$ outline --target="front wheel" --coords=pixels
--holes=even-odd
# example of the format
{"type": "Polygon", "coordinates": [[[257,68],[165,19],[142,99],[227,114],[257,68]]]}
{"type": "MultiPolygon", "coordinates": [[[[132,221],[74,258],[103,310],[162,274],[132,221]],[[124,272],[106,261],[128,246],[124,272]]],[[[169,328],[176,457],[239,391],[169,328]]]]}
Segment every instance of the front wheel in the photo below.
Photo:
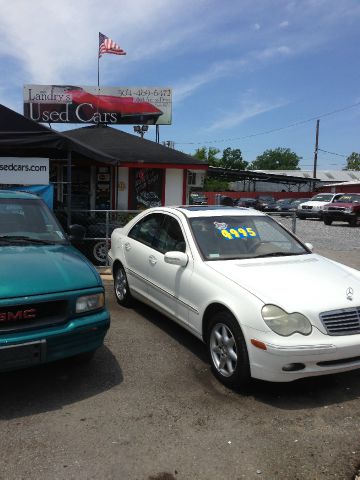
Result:
{"type": "Polygon", "coordinates": [[[354,227],[356,227],[358,224],[360,217],[360,216],[356,216],[349,221],[349,226],[354,227]]]}
{"type": "Polygon", "coordinates": [[[216,313],[212,318],[208,327],[207,342],[208,353],[212,370],[216,378],[220,380],[225,386],[240,388],[247,386],[250,380],[250,371],[248,354],[245,340],[238,322],[230,312],[224,310],[216,313]]]}
{"type": "Polygon", "coordinates": [[[119,305],[126,307],[130,306],[133,302],[133,298],[130,291],[126,274],[123,266],[119,266],[114,272],[114,291],[116,299],[119,305]]]}

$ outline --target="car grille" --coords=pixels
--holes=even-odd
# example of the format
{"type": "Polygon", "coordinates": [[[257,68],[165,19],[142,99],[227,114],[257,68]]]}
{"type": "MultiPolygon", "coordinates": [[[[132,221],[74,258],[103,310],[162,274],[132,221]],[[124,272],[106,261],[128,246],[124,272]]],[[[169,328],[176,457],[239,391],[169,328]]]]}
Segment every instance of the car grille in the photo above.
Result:
{"type": "Polygon", "coordinates": [[[310,206],[302,206],[301,209],[308,210],[310,210],[314,207],[310,206]]]}
{"type": "Polygon", "coordinates": [[[328,207],[328,210],[331,211],[340,211],[338,212],[342,211],[341,212],[345,210],[345,207],[328,207]]]}
{"type": "Polygon", "coordinates": [[[354,307],[345,309],[329,311],[330,312],[324,312],[320,314],[320,318],[326,330],[329,335],[347,335],[356,334],[360,333],[360,307],[354,307]]]}
{"type": "Polygon", "coordinates": [[[14,332],[20,330],[26,330],[36,328],[42,328],[63,323],[67,320],[67,301],[63,300],[57,301],[33,303],[28,304],[5,306],[0,306],[0,333],[7,332],[14,332]]]}

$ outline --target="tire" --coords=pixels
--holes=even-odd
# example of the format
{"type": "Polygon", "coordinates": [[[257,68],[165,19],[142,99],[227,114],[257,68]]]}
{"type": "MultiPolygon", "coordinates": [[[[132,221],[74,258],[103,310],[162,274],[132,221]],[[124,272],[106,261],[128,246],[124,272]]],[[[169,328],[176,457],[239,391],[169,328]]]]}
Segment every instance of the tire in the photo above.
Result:
{"type": "Polygon", "coordinates": [[[327,218],[323,218],[325,219],[323,220],[325,225],[329,225],[328,226],[332,224],[332,220],[327,218]]]}
{"type": "Polygon", "coordinates": [[[114,271],[114,291],[116,299],[118,304],[125,307],[130,307],[133,303],[133,298],[131,294],[126,274],[124,269],[122,265],[119,265],[114,271]]]}
{"type": "Polygon", "coordinates": [[[99,265],[105,265],[106,263],[107,257],[107,253],[108,249],[107,248],[106,241],[97,241],[96,243],[92,244],[91,249],[91,254],[93,261],[94,264],[99,265]]]}
{"type": "Polygon", "coordinates": [[[360,217],[358,215],[356,216],[349,221],[349,226],[352,227],[356,227],[358,223],[360,217]]]}
{"type": "Polygon", "coordinates": [[[206,342],[211,368],[215,377],[226,386],[233,388],[241,389],[249,385],[250,379],[250,371],[248,354],[245,340],[240,327],[237,321],[229,311],[223,310],[213,315],[208,325],[206,342]]]}

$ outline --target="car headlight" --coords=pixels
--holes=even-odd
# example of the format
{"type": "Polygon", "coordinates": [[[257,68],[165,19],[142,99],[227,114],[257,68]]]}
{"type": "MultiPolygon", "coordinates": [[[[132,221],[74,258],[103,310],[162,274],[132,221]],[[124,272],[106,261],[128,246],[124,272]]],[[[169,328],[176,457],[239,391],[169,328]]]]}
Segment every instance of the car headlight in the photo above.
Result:
{"type": "Polygon", "coordinates": [[[353,211],[354,210],[350,207],[346,207],[348,208],[345,208],[344,212],[347,213],[352,213],[353,211]]]}
{"type": "Polygon", "coordinates": [[[265,322],[272,331],[282,336],[289,336],[295,333],[299,333],[305,335],[310,335],[312,328],[310,321],[303,315],[297,312],[289,314],[279,307],[272,305],[265,305],[262,309],[262,316],[265,322]]]}
{"type": "Polygon", "coordinates": [[[83,296],[79,297],[76,302],[76,313],[82,313],[103,308],[105,303],[104,293],[98,293],[100,294],[95,294],[83,296]]]}

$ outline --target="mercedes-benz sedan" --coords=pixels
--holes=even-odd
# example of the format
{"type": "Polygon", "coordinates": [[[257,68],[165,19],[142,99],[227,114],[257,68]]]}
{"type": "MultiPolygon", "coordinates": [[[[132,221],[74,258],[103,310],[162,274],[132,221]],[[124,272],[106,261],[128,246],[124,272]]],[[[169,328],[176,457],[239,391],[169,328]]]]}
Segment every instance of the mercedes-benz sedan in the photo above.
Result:
{"type": "Polygon", "coordinates": [[[265,380],[286,382],[305,377],[345,371],[360,368],[360,272],[313,253],[309,244],[305,244],[270,217],[260,212],[244,208],[194,206],[190,207],[158,207],[142,212],[124,227],[113,231],[109,256],[113,272],[115,294],[119,305],[128,306],[134,298],[145,302],[182,325],[206,344],[212,369],[216,377],[229,386],[242,386],[252,377],[265,380]]]}

